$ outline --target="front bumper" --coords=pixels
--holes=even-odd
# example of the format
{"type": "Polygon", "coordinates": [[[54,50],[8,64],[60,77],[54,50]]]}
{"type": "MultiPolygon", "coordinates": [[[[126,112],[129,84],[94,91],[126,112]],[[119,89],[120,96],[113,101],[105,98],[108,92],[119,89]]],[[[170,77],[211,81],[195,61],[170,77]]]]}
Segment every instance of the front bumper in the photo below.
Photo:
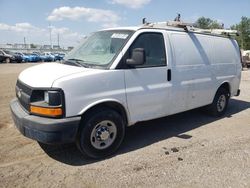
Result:
{"type": "Polygon", "coordinates": [[[81,117],[77,117],[58,119],[46,118],[28,114],[21,106],[17,99],[15,99],[11,101],[10,106],[12,114],[12,117],[17,128],[23,135],[27,137],[38,141],[43,143],[52,144],[70,143],[75,142],[78,129],[81,119],[81,117]]]}

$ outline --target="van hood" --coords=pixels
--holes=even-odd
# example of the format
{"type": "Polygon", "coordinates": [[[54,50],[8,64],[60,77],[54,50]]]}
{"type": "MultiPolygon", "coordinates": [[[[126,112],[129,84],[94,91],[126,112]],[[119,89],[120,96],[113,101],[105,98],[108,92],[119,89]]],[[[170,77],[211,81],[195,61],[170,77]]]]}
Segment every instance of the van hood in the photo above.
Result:
{"type": "Polygon", "coordinates": [[[66,76],[81,72],[86,72],[93,71],[93,69],[88,69],[83,67],[79,67],[62,64],[56,63],[46,63],[35,66],[26,69],[20,74],[18,79],[22,82],[32,87],[52,87],[54,81],[65,76],[66,76]]]}

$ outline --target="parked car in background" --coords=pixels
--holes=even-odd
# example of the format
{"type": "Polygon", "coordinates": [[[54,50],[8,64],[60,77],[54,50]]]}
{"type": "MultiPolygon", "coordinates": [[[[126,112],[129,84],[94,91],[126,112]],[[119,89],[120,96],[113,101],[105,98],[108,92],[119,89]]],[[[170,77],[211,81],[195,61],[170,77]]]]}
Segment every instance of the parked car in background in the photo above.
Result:
{"type": "Polygon", "coordinates": [[[22,61],[25,62],[31,62],[31,59],[30,54],[26,53],[18,52],[16,53],[22,57],[22,61]]]}
{"type": "Polygon", "coordinates": [[[47,62],[51,62],[55,61],[55,56],[53,55],[49,52],[46,52],[42,53],[40,57],[42,61],[47,62]]]}
{"type": "Polygon", "coordinates": [[[26,53],[24,53],[23,60],[26,62],[36,62],[41,61],[41,58],[38,54],[34,53],[30,54],[26,53]]]}
{"type": "Polygon", "coordinates": [[[20,56],[18,57],[21,58],[21,62],[25,61],[24,60],[24,55],[25,57],[24,53],[20,52],[15,52],[16,56],[20,56]]]}
{"type": "Polygon", "coordinates": [[[26,62],[31,62],[31,58],[30,55],[25,53],[23,57],[23,61],[26,62]]]}
{"type": "Polygon", "coordinates": [[[42,60],[41,59],[40,55],[36,53],[32,53],[31,55],[33,56],[33,62],[37,62],[42,60]]]}
{"type": "Polygon", "coordinates": [[[0,49],[0,63],[3,62],[9,63],[11,62],[15,62],[19,63],[24,62],[40,62],[38,61],[48,62],[61,61],[64,59],[65,53],[57,52],[54,53],[50,52],[43,52],[45,53],[38,52],[26,53],[17,51],[15,52],[2,49],[0,49]]]}
{"type": "Polygon", "coordinates": [[[20,63],[24,60],[23,59],[22,55],[18,53],[14,53],[13,56],[13,61],[19,63],[20,63]]]}
{"type": "Polygon", "coordinates": [[[19,52],[14,53],[16,54],[22,58],[22,61],[23,63],[26,55],[24,53],[20,52],[19,52]]]}
{"type": "Polygon", "coordinates": [[[14,58],[12,54],[8,51],[4,50],[0,50],[0,62],[4,62],[9,63],[14,60],[14,58]]]}
{"type": "Polygon", "coordinates": [[[249,67],[250,65],[250,50],[246,50],[248,51],[242,51],[242,66],[245,67],[249,67]]]}
{"type": "Polygon", "coordinates": [[[21,63],[22,61],[22,57],[18,54],[10,51],[4,50],[0,50],[0,62],[4,62],[8,63],[13,62],[21,63]]]}
{"type": "Polygon", "coordinates": [[[64,59],[65,54],[63,53],[52,53],[53,56],[54,54],[54,61],[60,61],[64,59]]]}

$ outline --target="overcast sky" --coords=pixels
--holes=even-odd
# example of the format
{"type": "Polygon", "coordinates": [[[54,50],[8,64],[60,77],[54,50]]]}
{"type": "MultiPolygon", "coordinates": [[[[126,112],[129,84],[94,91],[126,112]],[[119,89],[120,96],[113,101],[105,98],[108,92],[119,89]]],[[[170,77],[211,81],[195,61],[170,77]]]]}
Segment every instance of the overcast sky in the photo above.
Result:
{"type": "Polygon", "coordinates": [[[182,20],[189,22],[194,22],[198,17],[203,16],[211,18],[223,23],[228,27],[239,22],[242,15],[250,18],[250,0],[239,0],[235,1],[223,0],[208,0],[204,1],[198,0],[0,0],[0,43],[23,43],[25,38],[27,43],[49,44],[49,27],[52,31],[52,38],[53,44],[57,44],[57,36],[59,33],[60,45],[67,46],[75,45],[83,36],[89,33],[103,28],[119,26],[129,26],[140,25],[143,17],[146,17],[149,22],[173,20],[178,12],[182,14],[182,20]]]}

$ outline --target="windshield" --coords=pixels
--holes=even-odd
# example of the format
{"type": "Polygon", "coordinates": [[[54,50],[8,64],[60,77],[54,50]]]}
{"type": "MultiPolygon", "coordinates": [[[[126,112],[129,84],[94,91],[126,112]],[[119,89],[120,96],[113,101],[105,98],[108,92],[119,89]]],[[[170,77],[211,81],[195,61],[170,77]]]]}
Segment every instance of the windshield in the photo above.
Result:
{"type": "Polygon", "coordinates": [[[73,61],[74,65],[76,60],[79,65],[85,66],[94,67],[98,66],[106,68],[110,64],[111,64],[114,58],[120,51],[127,41],[131,35],[133,31],[120,30],[116,30],[118,31],[102,31],[94,33],[86,39],[83,42],[83,43],[71,51],[65,58],[66,61],[73,61]]]}

